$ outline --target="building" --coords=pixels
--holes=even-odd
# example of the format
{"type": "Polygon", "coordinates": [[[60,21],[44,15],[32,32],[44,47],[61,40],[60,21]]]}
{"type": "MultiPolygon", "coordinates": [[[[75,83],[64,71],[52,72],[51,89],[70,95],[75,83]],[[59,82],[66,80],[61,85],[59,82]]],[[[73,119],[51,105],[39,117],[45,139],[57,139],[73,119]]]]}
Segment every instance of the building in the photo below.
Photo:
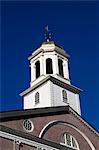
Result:
{"type": "Polygon", "coordinates": [[[97,131],[82,118],[81,114],[80,101],[79,94],[81,90],[78,88],[72,85],[69,76],[68,62],[69,56],[65,51],[65,50],[58,45],[54,41],[50,41],[50,34],[47,28],[46,33],[46,42],[42,43],[32,54],[29,58],[31,69],[31,78],[30,87],[24,91],[20,94],[23,98],[24,104],[24,110],[20,110],[5,112],[0,113],[0,125],[1,129],[0,134],[1,139],[0,140],[1,150],[99,150],[99,135],[97,131]]]}

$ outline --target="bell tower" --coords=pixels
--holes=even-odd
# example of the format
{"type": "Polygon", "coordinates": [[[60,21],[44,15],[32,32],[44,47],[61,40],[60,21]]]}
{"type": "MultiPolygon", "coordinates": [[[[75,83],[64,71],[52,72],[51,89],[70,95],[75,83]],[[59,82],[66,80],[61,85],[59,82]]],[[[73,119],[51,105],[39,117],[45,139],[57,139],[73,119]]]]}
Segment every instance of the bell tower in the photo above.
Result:
{"type": "Polygon", "coordinates": [[[31,71],[31,76],[30,87],[19,95],[23,96],[24,105],[24,109],[47,107],[64,106],[68,105],[74,109],[77,113],[81,114],[80,106],[80,102],[79,97],[80,89],[77,88],[72,85],[71,84],[69,77],[68,61],[69,57],[69,56],[63,48],[58,45],[53,41],[51,41],[51,34],[47,26],[45,30],[45,39],[46,41],[41,44],[32,54],[28,59],[30,61],[31,71]]]}
{"type": "Polygon", "coordinates": [[[40,47],[33,52],[31,56],[28,58],[30,62],[31,66],[31,81],[30,83],[31,87],[37,83],[38,82],[50,75],[63,81],[68,82],[66,83],[70,84],[69,75],[68,65],[68,61],[69,55],[60,47],[53,41],[48,41],[50,42],[46,42],[42,43],[40,47]]]}

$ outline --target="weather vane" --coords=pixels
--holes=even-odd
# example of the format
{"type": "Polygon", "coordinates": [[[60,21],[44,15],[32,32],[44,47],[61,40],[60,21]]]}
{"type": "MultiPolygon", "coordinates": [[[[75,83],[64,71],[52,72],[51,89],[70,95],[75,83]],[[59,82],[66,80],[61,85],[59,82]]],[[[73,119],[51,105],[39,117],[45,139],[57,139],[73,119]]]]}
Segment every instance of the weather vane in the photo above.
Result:
{"type": "Polygon", "coordinates": [[[51,39],[51,34],[48,28],[48,24],[45,28],[45,38],[46,42],[49,42],[51,39]]]}

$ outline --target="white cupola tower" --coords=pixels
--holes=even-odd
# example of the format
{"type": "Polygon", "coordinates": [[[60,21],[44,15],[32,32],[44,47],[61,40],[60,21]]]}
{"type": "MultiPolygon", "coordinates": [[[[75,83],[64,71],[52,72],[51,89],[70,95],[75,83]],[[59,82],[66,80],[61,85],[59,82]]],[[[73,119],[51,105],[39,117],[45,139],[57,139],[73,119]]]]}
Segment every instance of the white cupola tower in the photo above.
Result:
{"type": "Polygon", "coordinates": [[[69,56],[64,49],[57,45],[54,41],[50,41],[50,34],[48,28],[47,26],[45,34],[46,38],[46,42],[43,42],[32,54],[28,59],[30,61],[31,71],[31,76],[30,87],[19,95],[23,96],[24,105],[24,109],[30,109],[34,108],[47,107],[64,106],[68,105],[74,109],[77,113],[81,114],[80,106],[80,102],[79,97],[80,89],[77,88],[72,85],[71,85],[70,81],[69,76],[68,62],[69,56]]]}
{"type": "Polygon", "coordinates": [[[64,81],[69,84],[70,84],[69,75],[68,65],[68,61],[69,55],[60,47],[52,41],[48,41],[50,42],[46,42],[42,43],[42,44],[39,48],[35,50],[29,58],[31,66],[31,84],[30,82],[31,87],[33,86],[43,79],[50,75],[60,80],[64,81]]]}

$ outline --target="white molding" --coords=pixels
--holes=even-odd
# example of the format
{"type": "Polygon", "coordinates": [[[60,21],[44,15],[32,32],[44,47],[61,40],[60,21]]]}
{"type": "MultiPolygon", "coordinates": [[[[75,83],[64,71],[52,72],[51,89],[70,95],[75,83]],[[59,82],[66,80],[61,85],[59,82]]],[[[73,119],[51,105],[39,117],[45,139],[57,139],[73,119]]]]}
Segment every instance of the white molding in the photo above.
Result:
{"type": "Polygon", "coordinates": [[[94,146],[87,136],[81,131],[73,125],[69,123],[57,120],[54,120],[45,125],[43,129],[41,131],[39,135],[39,138],[41,138],[43,133],[48,126],[56,122],[57,123],[66,125],[72,128],[78,132],[78,133],[82,135],[82,136],[86,141],[90,147],[91,149],[92,150],[96,150],[94,146]]]}
{"type": "Polygon", "coordinates": [[[39,135],[39,138],[41,138],[44,131],[49,125],[53,123],[58,121],[59,120],[56,120],[52,121],[45,125],[41,131],[39,135]]]}
{"type": "Polygon", "coordinates": [[[33,122],[29,119],[24,119],[23,122],[23,129],[27,132],[32,132],[34,130],[34,126],[33,122]],[[27,130],[24,125],[24,123],[26,120],[29,121],[32,127],[31,130],[27,130]]]}
{"type": "Polygon", "coordinates": [[[99,133],[96,131],[95,130],[94,128],[93,128],[85,121],[74,111],[73,110],[72,108],[69,108],[70,112],[77,117],[80,121],[84,123],[84,125],[85,125],[94,133],[99,137],[99,133]]]}
{"type": "Polygon", "coordinates": [[[22,138],[22,137],[11,134],[1,131],[0,132],[0,137],[8,139],[13,141],[17,141],[23,144],[24,144],[36,147],[38,148],[39,147],[44,148],[48,150],[53,150],[51,149],[55,150],[59,150],[56,148],[54,148],[50,146],[39,143],[31,140],[25,139],[27,138],[22,138]]]}

